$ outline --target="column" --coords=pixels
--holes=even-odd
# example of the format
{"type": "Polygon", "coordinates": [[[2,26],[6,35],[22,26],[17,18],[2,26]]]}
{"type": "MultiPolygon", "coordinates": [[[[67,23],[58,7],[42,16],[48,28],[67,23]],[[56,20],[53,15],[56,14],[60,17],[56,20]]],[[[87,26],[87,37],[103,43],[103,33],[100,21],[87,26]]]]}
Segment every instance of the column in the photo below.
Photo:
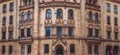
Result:
{"type": "Polygon", "coordinates": [[[38,17],[39,19],[38,14],[39,11],[38,8],[39,10],[38,5],[38,0],[34,0],[34,21],[33,32],[34,36],[33,34],[34,37],[38,37],[38,25],[39,27],[38,22],[38,17]]]}

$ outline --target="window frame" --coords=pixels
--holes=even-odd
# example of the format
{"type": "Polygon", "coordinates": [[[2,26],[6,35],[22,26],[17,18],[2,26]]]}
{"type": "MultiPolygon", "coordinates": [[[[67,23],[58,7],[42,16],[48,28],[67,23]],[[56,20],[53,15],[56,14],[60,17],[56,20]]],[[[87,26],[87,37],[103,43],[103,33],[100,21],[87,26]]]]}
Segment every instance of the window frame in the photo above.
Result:
{"type": "Polygon", "coordinates": [[[94,45],[94,54],[98,54],[97,55],[99,54],[99,46],[98,45],[94,45]]]}
{"type": "Polygon", "coordinates": [[[51,27],[45,27],[45,32],[46,30],[45,34],[46,32],[45,36],[51,36],[51,27]]]}
{"type": "Polygon", "coordinates": [[[13,30],[9,31],[9,40],[12,40],[13,38],[13,30]]]}
{"type": "Polygon", "coordinates": [[[52,17],[52,13],[51,9],[47,9],[46,12],[46,19],[51,19],[52,17]]]}
{"type": "Polygon", "coordinates": [[[92,54],[92,45],[88,45],[88,54],[92,54]]]}
{"type": "Polygon", "coordinates": [[[118,38],[119,32],[114,31],[114,39],[117,40],[118,40],[118,38]]]}
{"type": "Polygon", "coordinates": [[[118,26],[118,18],[116,16],[114,19],[114,25],[117,26],[118,26]]]}
{"type": "Polygon", "coordinates": [[[29,10],[27,13],[27,20],[30,20],[31,18],[31,12],[29,10]]]}
{"type": "Polygon", "coordinates": [[[2,40],[5,40],[6,38],[6,31],[2,32],[2,40]]]}
{"type": "Polygon", "coordinates": [[[30,45],[28,45],[27,52],[29,55],[32,51],[32,46],[30,45]]]}
{"type": "Polygon", "coordinates": [[[88,37],[93,37],[93,29],[92,28],[88,28],[88,37]]]}
{"type": "Polygon", "coordinates": [[[57,27],[57,35],[58,37],[62,36],[62,27],[57,27]]]}
{"type": "Polygon", "coordinates": [[[3,4],[3,13],[6,13],[7,11],[7,4],[3,4]]]}
{"type": "Polygon", "coordinates": [[[62,9],[58,9],[57,12],[57,19],[62,19],[63,17],[63,10],[62,9]]]}
{"type": "Polygon", "coordinates": [[[118,6],[116,5],[114,5],[114,13],[115,13],[119,12],[116,10],[118,10],[118,6]]]}
{"type": "Polygon", "coordinates": [[[88,13],[88,20],[92,20],[93,19],[92,14],[92,12],[90,10],[88,13]]]}
{"type": "Polygon", "coordinates": [[[9,54],[12,54],[13,50],[13,48],[11,44],[9,47],[9,54]]]}
{"type": "Polygon", "coordinates": [[[25,54],[25,45],[21,45],[21,54],[25,54]]]}
{"type": "Polygon", "coordinates": [[[68,19],[74,19],[74,11],[71,9],[69,9],[68,12],[68,19]]]}
{"type": "Polygon", "coordinates": [[[106,8],[107,12],[110,12],[111,8],[110,6],[112,5],[109,3],[107,3],[106,8]]]}
{"type": "Polygon", "coordinates": [[[74,54],[75,52],[75,45],[74,44],[70,44],[70,53],[74,54]]]}
{"type": "Polygon", "coordinates": [[[72,27],[68,27],[68,36],[74,36],[74,28],[72,27]]]}
{"type": "Polygon", "coordinates": [[[2,25],[5,26],[6,24],[6,17],[3,17],[2,21],[2,25]]]}
{"type": "Polygon", "coordinates": [[[21,14],[21,21],[25,20],[25,15],[23,11],[21,14]]]}
{"type": "Polygon", "coordinates": [[[9,19],[9,23],[10,25],[13,24],[13,19],[14,21],[12,14],[9,19]]]}
{"type": "Polygon", "coordinates": [[[31,37],[31,28],[27,28],[27,37],[31,37]]]}
{"type": "Polygon", "coordinates": [[[25,29],[21,29],[21,38],[24,37],[25,37],[25,29]]]}
{"type": "Polygon", "coordinates": [[[99,14],[97,13],[95,13],[95,21],[99,21],[99,14]]]}
{"type": "Polygon", "coordinates": [[[107,16],[107,24],[110,25],[111,24],[111,20],[110,16],[107,16]]]}
{"type": "Polygon", "coordinates": [[[44,44],[44,53],[49,53],[49,44],[44,44]]]}
{"type": "Polygon", "coordinates": [[[10,4],[10,11],[13,11],[14,9],[14,3],[12,1],[10,4]]]}
{"type": "Polygon", "coordinates": [[[107,39],[111,39],[111,31],[107,31],[107,39]]]}

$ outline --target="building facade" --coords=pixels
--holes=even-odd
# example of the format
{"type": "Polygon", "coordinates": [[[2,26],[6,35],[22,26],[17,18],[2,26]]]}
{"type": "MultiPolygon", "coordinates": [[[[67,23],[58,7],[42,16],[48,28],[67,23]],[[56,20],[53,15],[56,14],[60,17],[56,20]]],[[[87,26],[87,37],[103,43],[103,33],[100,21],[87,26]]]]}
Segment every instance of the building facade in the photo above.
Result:
{"type": "Polygon", "coordinates": [[[119,35],[120,30],[119,29],[120,25],[119,20],[120,22],[120,3],[118,0],[114,1],[116,0],[1,0],[0,3],[0,32],[1,30],[0,37],[0,55],[120,55],[120,33],[119,35]]]}

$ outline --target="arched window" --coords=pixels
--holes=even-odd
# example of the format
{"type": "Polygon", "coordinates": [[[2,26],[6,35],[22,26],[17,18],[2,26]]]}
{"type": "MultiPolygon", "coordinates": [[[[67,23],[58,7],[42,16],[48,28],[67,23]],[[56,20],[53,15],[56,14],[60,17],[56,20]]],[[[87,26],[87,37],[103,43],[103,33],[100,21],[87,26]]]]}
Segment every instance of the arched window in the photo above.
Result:
{"type": "Polygon", "coordinates": [[[62,9],[58,9],[57,12],[57,18],[63,18],[63,13],[62,9]]]}
{"type": "Polygon", "coordinates": [[[24,20],[25,16],[23,11],[21,14],[21,20],[24,20]]]}
{"type": "Polygon", "coordinates": [[[68,12],[68,19],[73,19],[74,13],[73,15],[73,10],[70,9],[68,12]]]}
{"type": "Polygon", "coordinates": [[[9,19],[9,24],[13,24],[13,16],[11,15],[9,19]]]}
{"type": "Polygon", "coordinates": [[[98,21],[98,13],[95,13],[95,20],[98,21]]]}
{"type": "Polygon", "coordinates": [[[3,27],[5,24],[6,26],[6,17],[3,17],[2,22],[3,27]]]}
{"type": "Polygon", "coordinates": [[[29,10],[27,13],[27,19],[30,20],[31,18],[31,14],[29,10]]]}
{"type": "Polygon", "coordinates": [[[52,17],[52,13],[50,9],[47,9],[46,12],[46,18],[48,19],[52,17]]]}
{"type": "Polygon", "coordinates": [[[88,16],[89,20],[92,20],[92,13],[93,12],[89,11],[88,16]]]}

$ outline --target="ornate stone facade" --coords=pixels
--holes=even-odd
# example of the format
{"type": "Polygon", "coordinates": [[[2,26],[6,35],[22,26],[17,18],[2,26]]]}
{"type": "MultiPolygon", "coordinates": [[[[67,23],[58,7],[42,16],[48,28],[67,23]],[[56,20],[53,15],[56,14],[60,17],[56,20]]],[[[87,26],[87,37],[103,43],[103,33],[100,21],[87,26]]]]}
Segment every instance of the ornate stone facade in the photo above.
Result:
{"type": "Polygon", "coordinates": [[[0,32],[0,55],[120,55],[120,38],[119,29],[120,25],[119,23],[120,19],[119,13],[120,15],[120,2],[117,2],[113,0],[1,0],[0,3],[0,32]],[[10,17],[11,15],[13,19],[9,19],[10,17]],[[13,22],[12,24],[9,22],[13,22]]]}

